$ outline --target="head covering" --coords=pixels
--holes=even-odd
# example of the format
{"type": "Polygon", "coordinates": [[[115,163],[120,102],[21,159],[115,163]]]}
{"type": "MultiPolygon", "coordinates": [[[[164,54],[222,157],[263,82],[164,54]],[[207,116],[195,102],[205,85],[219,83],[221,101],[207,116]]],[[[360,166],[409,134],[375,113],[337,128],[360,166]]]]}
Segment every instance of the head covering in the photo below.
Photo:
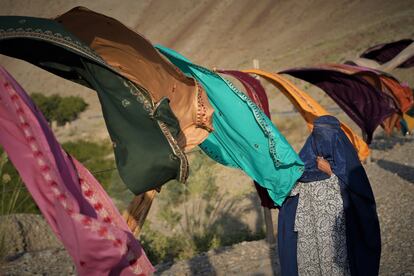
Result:
{"type": "Polygon", "coordinates": [[[131,191],[137,194],[159,187],[171,179],[177,179],[184,182],[188,175],[188,163],[185,155],[175,140],[180,131],[178,122],[169,106],[168,99],[164,98],[157,103],[152,100],[145,89],[121,76],[108,65],[92,50],[57,22],[52,20],[31,17],[3,16],[0,19],[0,53],[13,57],[25,60],[39,67],[64,78],[84,85],[97,91],[107,128],[114,146],[116,162],[121,178],[131,191]]]}
{"type": "Polygon", "coordinates": [[[4,148],[55,235],[60,239],[72,258],[78,275],[147,275],[155,271],[137,240],[136,240],[110,198],[98,182],[86,168],[74,158],[64,152],[54,136],[46,120],[25,92],[17,83],[1,66],[0,69],[0,143],[4,148]]]}
{"type": "MultiPolygon", "coordinates": [[[[280,90],[290,101],[306,121],[310,130],[313,128],[313,122],[315,118],[324,115],[328,115],[328,112],[316,101],[306,93],[300,89],[287,79],[278,74],[256,69],[244,70],[251,74],[256,74],[263,77],[280,90]]],[[[345,124],[341,122],[341,127],[351,141],[358,153],[360,160],[364,160],[369,156],[370,152],[367,144],[349,127],[345,124]]]]}
{"type": "Polygon", "coordinates": [[[262,111],[251,101],[249,97],[241,92],[231,83],[210,70],[194,64],[178,53],[165,47],[157,45],[157,49],[186,74],[195,78],[204,88],[215,111],[213,115],[213,124],[214,130],[200,146],[211,158],[224,165],[240,168],[255,181],[268,190],[269,195],[276,204],[280,205],[289,193],[296,181],[301,176],[303,166],[301,161],[291,146],[262,111]]]}
{"type": "Polygon", "coordinates": [[[334,174],[339,178],[346,217],[346,227],[348,254],[350,265],[352,275],[378,275],[381,247],[381,241],[379,224],[374,196],[367,176],[352,145],[340,127],[339,121],[334,116],[321,116],[314,121],[314,127],[312,133],[308,138],[299,154],[301,158],[305,163],[305,172],[299,180],[301,182],[311,182],[330,178],[328,175],[317,169],[316,160],[317,156],[321,156],[328,161],[334,174]]]}
{"type": "Polygon", "coordinates": [[[150,42],[146,38],[130,29],[117,20],[92,11],[82,7],[77,7],[54,19],[61,24],[69,31],[94,50],[105,61],[122,75],[147,91],[154,102],[159,102],[165,97],[169,98],[171,108],[178,120],[182,131],[176,139],[180,147],[188,151],[202,142],[208,135],[212,128],[212,116],[213,110],[202,87],[198,85],[193,78],[186,77],[182,72],[160,55],[150,42]]]}
{"type": "Polygon", "coordinates": [[[285,73],[309,82],[317,86],[326,92],[362,130],[366,133],[367,137],[366,142],[370,144],[375,130],[385,119],[395,113],[395,109],[390,108],[387,97],[363,78],[359,76],[346,74],[337,70],[314,67],[309,68],[296,68],[283,71],[280,73],[285,73]]]}

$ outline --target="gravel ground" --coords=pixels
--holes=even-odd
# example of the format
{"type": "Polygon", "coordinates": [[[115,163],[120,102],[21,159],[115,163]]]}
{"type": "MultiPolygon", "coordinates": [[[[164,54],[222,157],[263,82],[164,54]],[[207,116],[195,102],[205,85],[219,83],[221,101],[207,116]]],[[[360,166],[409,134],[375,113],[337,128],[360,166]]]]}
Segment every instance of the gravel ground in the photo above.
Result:
{"type": "Polygon", "coordinates": [[[413,206],[414,194],[414,141],[412,137],[407,139],[397,138],[390,140],[377,139],[373,147],[374,149],[373,162],[367,165],[366,168],[376,198],[382,237],[382,255],[380,271],[380,275],[414,275],[414,210],[413,206]]]}
{"type": "MultiPolygon", "coordinates": [[[[414,137],[404,138],[398,137],[386,138],[377,136],[372,145],[373,151],[371,163],[365,165],[376,199],[381,228],[382,242],[382,250],[380,275],[414,275],[414,209],[412,205],[414,200],[414,137]]],[[[273,275],[279,275],[279,269],[276,246],[270,247],[263,241],[242,243],[219,252],[211,251],[189,260],[181,261],[174,264],[164,264],[157,266],[159,275],[273,275]]]]}
{"type": "MultiPolygon", "coordinates": [[[[414,275],[414,209],[411,204],[414,199],[414,137],[385,139],[377,137],[372,146],[373,150],[372,162],[365,165],[376,198],[381,227],[382,239],[382,254],[380,275],[414,275]]],[[[158,265],[156,275],[275,275],[279,275],[279,266],[276,245],[270,246],[264,241],[254,241],[252,242],[244,242],[233,246],[210,251],[199,255],[189,260],[185,260],[174,263],[166,263],[158,265]]],[[[65,250],[53,241],[36,245],[35,240],[43,240],[26,237],[20,238],[9,236],[14,242],[12,252],[17,253],[0,270],[0,275],[74,275],[74,268],[65,250]]],[[[44,223],[38,222],[35,228],[25,223],[18,223],[19,227],[15,232],[30,234],[39,232],[44,223]],[[29,231],[25,231],[26,227],[31,227],[29,231]]],[[[44,228],[46,232],[51,230],[44,228]]],[[[30,217],[31,222],[35,219],[30,217]]]]}

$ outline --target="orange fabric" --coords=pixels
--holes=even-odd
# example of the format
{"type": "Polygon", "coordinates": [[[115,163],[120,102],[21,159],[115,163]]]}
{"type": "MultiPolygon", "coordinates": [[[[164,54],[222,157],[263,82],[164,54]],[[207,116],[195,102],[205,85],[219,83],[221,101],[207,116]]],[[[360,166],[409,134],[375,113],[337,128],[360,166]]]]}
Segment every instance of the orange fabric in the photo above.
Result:
{"type": "MultiPolygon", "coordinates": [[[[275,73],[270,73],[262,70],[254,69],[250,69],[248,70],[244,70],[244,72],[261,76],[270,81],[275,86],[289,99],[305,120],[310,130],[313,128],[313,122],[315,118],[325,115],[329,115],[329,113],[312,98],[306,93],[297,88],[297,87],[288,80],[281,76],[275,73]]],[[[345,124],[341,123],[341,127],[356,149],[358,153],[360,160],[365,160],[369,156],[370,152],[368,145],[363,140],[363,139],[356,134],[345,124]]]]}
{"type": "Polygon", "coordinates": [[[412,132],[414,129],[414,117],[409,116],[408,114],[404,113],[403,115],[403,119],[406,121],[407,125],[409,131],[412,132]]]}
{"type": "Polygon", "coordinates": [[[88,45],[121,74],[146,90],[156,103],[166,96],[170,101],[170,107],[179,121],[182,132],[177,139],[178,144],[187,151],[202,143],[212,129],[212,119],[213,109],[209,102],[206,94],[202,87],[192,78],[186,77],[179,69],[163,58],[148,40],[139,34],[128,28],[118,21],[114,19],[81,7],[77,7],[54,19],[88,45]]]}
{"type": "Polygon", "coordinates": [[[396,128],[399,129],[398,125],[401,118],[401,115],[397,113],[394,113],[389,117],[385,119],[381,125],[383,127],[384,131],[387,135],[391,135],[394,128],[394,127],[398,127],[396,128]]]}
{"type": "Polygon", "coordinates": [[[396,98],[401,110],[403,113],[407,111],[412,107],[414,102],[413,95],[413,94],[408,86],[404,86],[400,84],[395,80],[389,77],[385,76],[381,76],[381,80],[384,85],[394,94],[395,98],[396,98]]]}

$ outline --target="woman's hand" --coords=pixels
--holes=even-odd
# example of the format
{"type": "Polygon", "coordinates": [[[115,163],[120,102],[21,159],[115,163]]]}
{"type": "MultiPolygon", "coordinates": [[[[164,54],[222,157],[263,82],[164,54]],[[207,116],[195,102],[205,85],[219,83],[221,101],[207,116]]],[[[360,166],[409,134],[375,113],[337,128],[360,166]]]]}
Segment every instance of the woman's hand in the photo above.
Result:
{"type": "Polygon", "coordinates": [[[324,157],[318,156],[317,159],[317,165],[318,169],[327,174],[330,176],[332,175],[332,172],[331,167],[328,161],[323,158],[324,157]]]}

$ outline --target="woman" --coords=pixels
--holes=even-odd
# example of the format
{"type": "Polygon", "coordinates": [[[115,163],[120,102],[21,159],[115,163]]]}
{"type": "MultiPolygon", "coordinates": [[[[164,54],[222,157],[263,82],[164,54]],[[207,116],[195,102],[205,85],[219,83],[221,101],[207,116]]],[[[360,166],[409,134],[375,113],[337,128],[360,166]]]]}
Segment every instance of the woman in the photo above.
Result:
{"type": "Polygon", "coordinates": [[[379,222],[377,217],[375,201],[368,178],[358,158],[356,151],[340,127],[339,121],[334,116],[321,116],[314,121],[314,128],[307,140],[299,155],[305,163],[305,171],[289,197],[280,208],[278,231],[280,261],[283,275],[378,275],[381,247],[379,222]]]}

